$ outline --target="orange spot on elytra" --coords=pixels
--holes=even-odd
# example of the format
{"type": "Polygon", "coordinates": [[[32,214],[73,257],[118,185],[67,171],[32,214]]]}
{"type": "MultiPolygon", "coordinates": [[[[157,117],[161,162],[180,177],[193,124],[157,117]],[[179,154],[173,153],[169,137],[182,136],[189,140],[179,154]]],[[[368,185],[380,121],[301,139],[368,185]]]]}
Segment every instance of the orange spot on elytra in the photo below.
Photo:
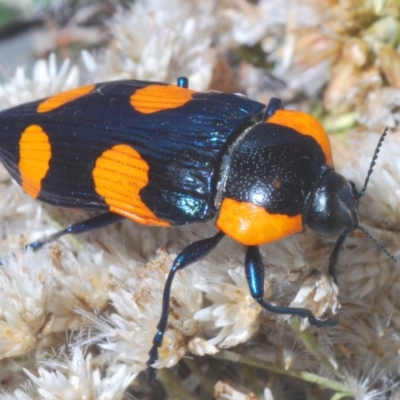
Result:
{"type": "Polygon", "coordinates": [[[141,224],[147,225],[170,226],[169,222],[161,220],[143,203],[140,197],[140,190],[148,184],[148,176],[149,166],[136,150],[129,145],[119,144],[103,152],[101,156],[96,160],[95,168],[93,170],[93,176],[96,192],[103,197],[105,202],[109,206],[111,211],[141,224]]]}
{"type": "Polygon", "coordinates": [[[288,110],[277,110],[265,123],[273,123],[285,126],[294,129],[300,134],[313,137],[320,146],[326,158],[327,165],[333,166],[333,161],[330,141],[326,132],[317,119],[306,113],[298,111],[288,110]]]}
{"type": "Polygon", "coordinates": [[[223,232],[237,241],[245,245],[258,245],[272,242],[293,234],[298,233],[303,231],[303,223],[301,214],[290,216],[283,214],[273,214],[269,213],[261,206],[247,202],[241,202],[229,198],[225,198],[222,203],[216,225],[223,232]]]}
{"type": "Polygon", "coordinates": [[[185,88],[169,85],[158,85],[150,85],[143,88],[139,89],[131,96],[130,101],[131,106],[137,111],[145,114],[149,114],[168,109],[172,109],[180,107],[192,100],[192,96],[195,92],[195,91],[185,88]]]}
{"type": "Polygon", "coordinates": [[[51,111],[66,104],[91,92],[95,89],[96,85],[92,84],[73,89],[65,92],[63,92],[48,98],[43,101],[38,105],[37,110],[38,113],[43,113],[51,111]]]}
{"type": "Polygon", "coordinates": [[[21,186],[27,193],[36,198],[41,190],[41,182],[46,175],[49,169],[49,164],[51,157],[51,146],[47,135],[39,125],[29,125],[22,134],[19,143],[19,154],[20,160],[18,165],[21,179],[21,186]]]}

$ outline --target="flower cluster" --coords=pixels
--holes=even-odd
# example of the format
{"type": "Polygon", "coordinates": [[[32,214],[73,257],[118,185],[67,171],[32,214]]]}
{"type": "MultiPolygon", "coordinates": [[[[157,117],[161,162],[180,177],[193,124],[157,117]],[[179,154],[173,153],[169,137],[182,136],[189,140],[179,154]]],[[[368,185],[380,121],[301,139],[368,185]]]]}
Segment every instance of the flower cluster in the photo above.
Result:
{"type": "Polygon", "coordinates": [[[157,1],[150,1],[137,1],[128,10],[120,8],[109,22],[109,28],[113,39],[110,48],[95,55],[84,51],[83,60],[86,68],[97,81],[115,79],[125,79],[156,80],[165,82],[176,83],[177,76],[185,75],[189,78],[191,88],[198,90],[206,90],[210,82],[215,58],[215,51],[212,47],[212,37],[216,29],[216,21],[212,14],[216,4],[210,0],[199,2],[187,2],[183,3],[173,0],[165,0],[157,1]]]}
{"type": "MultiPolygon", "coordinates": [[[[345,144],[336,138],[332,140],[337,169],[362,189],[382,125],[395,127],[381,148],[365,195],[360,198],[359,221],[371,237],[358,229],[346,241],[337,266],[339,289],[326,270],[335,239],[321,238],[310,232],[260,247],[265,269],[264,300],[275,306],[308,308],[320,319],[338,313],[339,324],[322,330],[310,327],[307,320],[267,313],[250,294],[243,268],[244,248],[226,237],[208,256],[178,273],[172,286],[168,325],[156,365],[169,398],[268,399],[351,397],[358,399],[395,398],[400,392],[397,381],[400,316],[400,274],[381,247],[398,259],[400,252],[399,76],[399,13],[395,1],[262,0],[206,1],[141,0],[117,9],[104,27],[109,33],[109,44],[100,50],[83,50],[81,60],[58,62],[55,55],[35,63],[31,74],[18,67],[15,76],[0,86],[0,109],[64,91],[85,83],[116,79],[156,80],[175,83],[178,76],[188,76],[191,88],[199,90],[226,87],[233,91],[242,91],[265,103],[277,90],[287,102],[301,101],[292,106],[311,109],[309,98],[321,94],[327,124],[336,128],[358,123],[357,129],[348,133],[345,144]],[[268,73],[254,63],[257,57],[270,67],[268,73]],[[311,394],[307,381],[320,386],[311,394]],[[251,55],[241,58],[244,49],[251,55]],[[168,371],[179,363],[173,374],[168,371]]],[[[86,213],[44,206],[29,197],[0,168],[0,365],[1,399],[72,398],[120,399],[130,395],[145,399],[153,389],[138,374],[144,370],[161,311],[163,287],[175,257],[187,244],[216,234],[213,224],[171,229],[137,226],[128,220],[95,232],[63,238],[36,252],[19,250],[26,244],[53,233],[78,220],[88,218],[86,213]]]]}
{"type": "MultiPolygon", "coordinates": [[[[331,114],[329,120],[355,121],[372,129],[381,129],[385,126],[394,127],[399,124],[400,85],[399,72],[400,55],[398,51],[400,26],[398,4],[394,1],[362,1],[332,2],[328,1],[301,1],[296,7],[307,7],[308,13],[300,14],[300,9],[292,10],[294,15],[307,15],[311,18],[293,18],[293,24],[289,26],[287,39],[276,52],[277,70],[283,73],[292,87],[314,94],[324,88],[323,98],[325,109],[331,114]],[[287,58],[288,53],[290,58],[289,64],[287,58]]],[[[332,127],[338,128],[342,126],[336,121],[332,127]]]]}
{"type": "Polygon", "coordinates": [[[77,66],[71,64],[70,60],[65,60],[60,68],[58,68],[55,54],[51,54],[48,60],[40,60],[36,62],[33,69],[31,78],[27,77],[24,68],[21,67],[17,68],[15,75],[10,81],[0,86],[0,108],[10,107],[37,99],[46,97],[78,86],[79,82],[79,70],[77,66]]]}

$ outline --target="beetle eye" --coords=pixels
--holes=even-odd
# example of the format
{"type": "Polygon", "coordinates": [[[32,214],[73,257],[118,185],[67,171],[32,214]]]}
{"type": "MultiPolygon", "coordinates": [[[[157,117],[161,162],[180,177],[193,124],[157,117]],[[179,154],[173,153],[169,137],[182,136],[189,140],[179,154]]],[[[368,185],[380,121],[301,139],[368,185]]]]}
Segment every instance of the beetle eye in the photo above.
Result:
{"type": "Polygon", "coordinates": [[[319,186],[315,192],[309,212],[305,219],[306,225],[318,233],[324,235],[338,235],[342,233],[346,230],[353,230],[358,226],[357,203],[351,184],[345,178],[334,171],[329,171],[323,178],[319,186]]]}

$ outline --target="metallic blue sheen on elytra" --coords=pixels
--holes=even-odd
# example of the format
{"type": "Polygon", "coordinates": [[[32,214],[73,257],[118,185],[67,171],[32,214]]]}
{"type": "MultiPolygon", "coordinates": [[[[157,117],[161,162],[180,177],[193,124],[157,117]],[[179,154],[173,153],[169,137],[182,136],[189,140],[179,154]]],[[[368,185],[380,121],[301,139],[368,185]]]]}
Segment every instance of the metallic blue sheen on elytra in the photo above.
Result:
{"type": "MultiPolygon", "coordinates": [[[[92,172],[98,157],[107,149],[117,144],[130,144],[149,165],[149,184],[140,191],[141,199],[159,219],[166,221],[173,225],[182,225],[211,218],[215,215],[214,199],[215,187],[220,169],[220,161],[227,147],[252,121],[253,117],[262,113],[266,106],[239,95],[213,92],[194,94],[192,100],[179,107],[146,114],[137,111],[130,105],[130,97],[139,89],[161,83],[133,81],[119,81],[98,84],[93,92],[46,113],[36,113],[38,101],[15,107],[0,113],[0,129],[1,135],[0,158],[13,177],[20,182],[18,163],[18,148],[19,134],[29,125],[38,124],[49,134],[52,151],[49,171],[42,184],[38,199],[61,207],[76,207],[107,212],[108,207],[95,190],[92,172]]],[[[184,79],[180,84],[185,88],[184,79]]]]}

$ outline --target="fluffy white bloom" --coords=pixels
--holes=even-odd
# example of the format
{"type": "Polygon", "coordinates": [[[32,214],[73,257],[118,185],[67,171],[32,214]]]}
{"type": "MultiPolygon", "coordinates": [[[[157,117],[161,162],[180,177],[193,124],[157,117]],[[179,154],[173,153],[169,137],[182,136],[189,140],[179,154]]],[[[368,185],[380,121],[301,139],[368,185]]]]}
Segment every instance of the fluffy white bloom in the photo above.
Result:
{"type": "Polygon", "coordinates": [[[261,41],[266,51],[272,51],[278,44],[278,39],[282,40],[283,32],[288,21],[292,26],[295,22],[299,25],[315,23],[316,19],[315,13],[308,5],[303,2],[293,2],[286,0],[261,0],[256,3],[251,3],[244,0],[236,0],[230,7],[222,8],[219,12],[229,24],[230,29],[227,35],[230,40],[242,45],[251,46],[261,41]],[[296,19],[300,14],[302,18],[296,19]]]}
{"type": "MultiPolygon", "coordinates": [[[[398,131],[388,133],[379,151],[377,159],[365,194],[360,200],[360,206],[359,211],[362,216],[366,216],[371,221],[378,227],[392,229],[396,230],[400,229],[400,159],[399,155],[400,141],[400,132],[398,131]]],[[[379,136],[382,132],[365,134],[354,134],[349,137],[346,151],[351,152],[351,157],[346,158],[347,162],[342,171],[343,175],[347,177],[355,182],[359,190],[362,188],[375,150],[379,140],[379,136]]]]}
{"type": "Polygon", "coordinates": [[[3,400],[32,400],[32,397],[27,394],[23,391],[19,389],[12,393],[0,394],[0,399],[3,400]]]}
{"type": "MultiPolygon", "coordinates": [[[[388,134],[380,150],[365,194],[360,200],[359,210],[360,222],[372,235],[398,259],[400,255],[400,237],[398,233],[400,226],[400,159],[398,150],[400,145],[400,136],[399,132],[388,134]]],[[[390,259],[363,233],[358,231],[353,234],[347,239],[341,259],[350,264],[351,268],[340,270],[344,277],[339,276],[341,294],[346,293],[352,298],[361,298],[373,292],[374,298],[379,298],[379,304],[385,304],[382,294],[387,292],[381,289],[386,286],[390,292],[399,292],[396,288],[399,274],[398,270],[390,259]]],[[[370,133],[360,136],[355,134],[348,140],[347,147],[344,151],[352,153],[343,169],[343,175],[355,182],[358,190],[362,189],[379,138],[377,134],[370,133]]],[[[392,313],[390,306],[386,311],[392,313]]]]}
{"type": "MultiPolygon", "coordinates": [[[[249,339],[256,331],[259,325],[259,315],[262,308],[251,296],[245,276],[243,267],[227,271],[234,284],[222,282],[209,282],[201,284],[195,284],[196,287],[207,293],[207,297],[213,304],[209,307],[202,309],[196,313],[195,318],[198,321],[207,321],[211,330],[220,329],[219,333],[208,342],[223,347],[232,347],[249,339]]],[[[266,294],[268,297],[268,288],[266,288],[266,294]]]]}
{"type": "Polygon", "coordinates": [[[3,258],[0,270],[0,358],[9,357],[24,354],[37,345],[37,336],[39,332],[43,334],[50,329],[51,323],[48,312],[48,306],[52,292],[52,263],[42,254],[35,254],[28,250],[24,257],[19,253],[3,258]]]}
{"type": "MultiPolygon", "coordinates": [[[[26,369],[25,372],[36,387],[37,393],[41,398],[51,400],[60,399],[79,400],[87,398],[102,400],[115,400],[122,399],[125,391],[137,375],[129,371],[125,365],[114,365],[113,370],[104,374],[99,368],[97,363],[90,354],[84,357],[81,349],[75,347],[71,349],[69,356],[63,354],[63,359],[52,359],[42,362],[38,370],[38,377],[26,369]]],[[[21,400],[34,398],[24,394],[22,390],[17,390],[11,398],[21,400]]]]}
{"type": "Polygon", "coordinates": [[[95,309],[101,311],[108,305],[109,299],[107,289],[109,282],[108,268],[110,261],[104,254],[104,252],[89,244],[84,244],[84,251],[80,251],[76,256],[71,250],[61,248],[53,245],[52,259],[55,264],[54,277],[55,294],[48,308],[53,316],[53,323],[52,330],[55,332],[61,332],[71,329],[78,329],[82,323],[82,317],[75,311],[79,308],[91,311],[95,309]]]}
{"type": "Polygon", "coordinates": [[[375,90],[370,89],[368,90],[355,91],[354,95],[363,100],[356,101],[356,118],[359,123],[367,126],[371,129],[382,129],[386,126],[393,128],[399,126],[400,120],[400,90],[392,87],[382,87],[375,90]]]}
{"type": "MultiPolygon", "coordinates": [[[[309,309],[317,318],[323,316],[328,307],[334,314],[340,306],[338,298],[338,288],[331,277],[319,271],[315,270],[304,280],[296,296],[290,305],[290,307],[297,307],[309,309]]],[[[302,319],[303,328],[307,325],[308,321],[307,319],[302,319]]]]}
{"type": "Polygon", "coordinates": [[[36,390],[30,385],[25,384],[23,389],[18,389],[13,392],[9,392],[0,394],[0,400],[36,400],[38,395],[36,390]]]}
{"type": "Polygon", "coordinates": [[[157,80],[165,82],[176,83],[177,77],[183,75],[188,77],[191,88],[197,90],[206,90],[210,82],[215,58],[215,54],[211,46],[212,35],[217,25],[212,13],[214,2],[210,0],[200,2],[190,1],[182,3],[176,0],[153,0],[149,1],[136,1],[129,10],[120,9],[109,23],[114,49],[100,53],[97,59],[86,52],[83,53],[83,60],[90,73],[95,76],[96,80],[113,79],[122,79],[157,80]]]}
{"type": "Polygon", "coordinates": [[[209,341],[199,337],[194,338],[188,342],[188,349],[191,353],[202,356],[207,354],[209,355],[218,353],[218,348],[209,341]]]}
{"type": "MultiPolygon", "coordinates": [[[[173,260],[167,253],[159,251],[156,259],[141,267],[132,264],[125,269],[114,267],[109,270],[119,284],[108,294],[117,312],[106,317],[96,318],[86,314],[86,316],[98,331],[90,336],[89,342],[101,341],[100,345],[104,350],[108,350],[110,358],[127,364],[135,371],[143,370],[148,357],[148,352],[152,345],[153,336],[157,331],[156,327],[160,316],[162,303],[162,294],[166,277],[173,260]]],[[[199,310],[202,304],[202,296],[200,291],[195,289],[192,283],[195,278],[195,272],[183,270],[176,274],[172,287],[168,328],[164,336],[163,344],[159,351],[159,359],[155,366],[159,368],[164,367],[170,367],[176,364],[186,353],[186,337],[194,337],[199,330],[200,326],[193,318],[194,313],[199,310]]]]}
{"type": "Polygon", "coordinates": [[[32,72],[32,78],[28,78],[25,74],[25,70],[21,67],[18,67],[14,77],[7,83],[0,85],[0,108],[14,106],[45,97],[76,87],[79,83],[79,71],[77,67],[72,65],[69,59],[65,60],[59,68],[57,65],[56,56],[52,53],[47,60],[39,60],[35,62],[32,72]]]}

